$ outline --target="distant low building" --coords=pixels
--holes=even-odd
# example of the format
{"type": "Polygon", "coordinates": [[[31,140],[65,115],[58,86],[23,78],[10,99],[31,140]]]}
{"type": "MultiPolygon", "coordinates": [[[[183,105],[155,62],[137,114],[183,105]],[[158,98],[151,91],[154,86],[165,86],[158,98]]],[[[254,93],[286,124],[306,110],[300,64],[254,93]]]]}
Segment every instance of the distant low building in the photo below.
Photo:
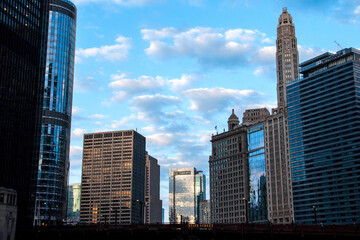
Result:
{"type": "Polygon", "coordinates": [[[69,186],[68,187],[68,194],[67,213],[67,222],[70,223],[77,223],[79,222],[80,210],[80,204],[81,188],[81,184],[73,184],[69,186]]]}
{"type": "Polygon", "coordinates": [[[211,223],[211,215],[210,204],[210,200],[204,200],[200,201],[200,210],[199,223],[202,224],[206,224],[211,223]]]}
{"type": "Polygon", "coordinates": [[[1,187],[0,188],[0,239],[3,240],[14,240],[15,238],[16,225],[17,217],[17,194],[15,190],[8,189],[1,187]]]}

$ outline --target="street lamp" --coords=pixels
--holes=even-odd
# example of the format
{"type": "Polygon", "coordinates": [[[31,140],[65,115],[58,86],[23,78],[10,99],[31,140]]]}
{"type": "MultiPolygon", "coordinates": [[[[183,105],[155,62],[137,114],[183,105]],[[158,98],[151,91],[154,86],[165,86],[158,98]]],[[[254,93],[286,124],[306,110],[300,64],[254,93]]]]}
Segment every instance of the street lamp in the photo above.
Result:
{"type": "Polygon", "coordinates": [[[142,201],[138,199],[134,200],[133,201],[139,202],[140,206],[140,217],[139,224],[142,224],[143,222],[143,208],[142,210],[143,206],[143,201],[142,201]]]}
{"type": "Polygon", "coordinates": [[[316,207],[314,204],[312,207],[313,209],[314,219],[314,223],[316,226],[317,222],[317,217],[316,213],[317,209],[316,211],[316,207]]]}

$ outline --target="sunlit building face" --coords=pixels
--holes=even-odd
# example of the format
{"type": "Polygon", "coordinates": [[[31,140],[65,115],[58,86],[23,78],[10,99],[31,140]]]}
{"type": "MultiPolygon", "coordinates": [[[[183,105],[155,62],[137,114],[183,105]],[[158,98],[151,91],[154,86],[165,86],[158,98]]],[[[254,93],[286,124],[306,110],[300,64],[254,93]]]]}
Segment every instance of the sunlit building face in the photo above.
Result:
{"type": "Polygon", "coordinates": [[[192,223],[197,223],[197,215],[199,206],[198,202],[204,199],[204,181],[200,181],[200,179],[204,179],[204,175],[198,172],[197,172],[195,168],[178,168],[174,169],[170,169],[169,172],[169,219],[171,223],[179,223],[183,222],[192,223]]]}

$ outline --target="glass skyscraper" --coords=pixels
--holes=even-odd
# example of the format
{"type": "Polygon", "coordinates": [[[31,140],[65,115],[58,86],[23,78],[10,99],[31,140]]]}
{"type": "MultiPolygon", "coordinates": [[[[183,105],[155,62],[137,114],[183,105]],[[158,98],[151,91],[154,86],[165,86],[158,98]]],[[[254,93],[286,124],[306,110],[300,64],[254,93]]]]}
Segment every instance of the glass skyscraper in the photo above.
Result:
{"type": "Polygon", "coordinates": [[[260,124],[253,125],[248,128],[247,133],[248,146],[249,176],[250,183],[249,184],[249,215],[248,217],[250,222],[259,222],[268,220],[267,204],[266,169],[265,161],[264,138],[264,123],[258,123],[260,124]]]}
{"type": "Polygon", "coordinates": [[[36,190],[36,199],[34,203],[35,224],[59,223],[65,219],[66,212],[67,181],[69,166],[69,156],[72,101],[75,48],[76,16],[76,7],[71,1],[65,0],[53,0],[42,3],[42,16],[40,74],[40,80],[39,84],[40,92],[38,96],[39,108],[38,110],[37,141],[34,157],[37,163],[36,190]]]}
{"type": "Polygon", "coordinates": [[[293,189],[293,195],[295,222],[311,224],[316,221],[328,224],[348,224],[360,222],[360,99],[360,51],[352,48],[340,50],[337,54],[326,53],[300,64],[300,72],[304,77],[292,80],[287,86],[287,96],[291,169],[293,189]]]}
{"type": "Polygon", "coordinates": [[[200,205],[200,201],[205,199],[205,175],[198,171],[194,168],[174,168],[169,170],[169,217],[170,223],[179,223],[183,222],[192,223],[196,223],[199,221],[200,205]]]}

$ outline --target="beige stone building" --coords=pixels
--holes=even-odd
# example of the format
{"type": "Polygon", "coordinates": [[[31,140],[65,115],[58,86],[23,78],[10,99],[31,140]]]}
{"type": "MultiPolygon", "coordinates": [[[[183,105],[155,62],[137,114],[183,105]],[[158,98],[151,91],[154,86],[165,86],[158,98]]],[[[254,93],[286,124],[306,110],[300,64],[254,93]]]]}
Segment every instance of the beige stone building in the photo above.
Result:
{"type": "Polygon", "coordinates": [[[294,221],[292,189],[290,162],[289,142],[288,137],[288,125],[286,99],[286,84],[291,80],[299,77],[298,65],[299,63],[299,56],[297,46],[297,40],[295,34],[295,28],[292,16],[288,13],[287,8],[283,8],[282,14],[280,15],[277,30],[276,53],[277,83],[277,93],[278,107],[272,110],[272,115],[268,117],[265,126],[265,142],[266,172],[268,187],[268,216],[270,221],[274,223],[290,223],[294,221]]]}
{"type": "Polygon", "coordinates": [[[17,193],[15,190],[3,188],[4,187],[0,187],[0,239],[3,240],[14,240],[15,238],[16,227],[17,217],[17,193]]]}
{"type": "Polygon", "coordinates": [[[212,154],[209,159],[210,175],[210,191],[211,219],[212,223],[233,223],[246,222],[248,208],[248,174],[247,153],[247,130],[246,126],[240,126],[238,117],[234,114],[234,109],[228,121],[228,131],[223,133],[212,136],[211,142],[212,144],[212,154]]]}

